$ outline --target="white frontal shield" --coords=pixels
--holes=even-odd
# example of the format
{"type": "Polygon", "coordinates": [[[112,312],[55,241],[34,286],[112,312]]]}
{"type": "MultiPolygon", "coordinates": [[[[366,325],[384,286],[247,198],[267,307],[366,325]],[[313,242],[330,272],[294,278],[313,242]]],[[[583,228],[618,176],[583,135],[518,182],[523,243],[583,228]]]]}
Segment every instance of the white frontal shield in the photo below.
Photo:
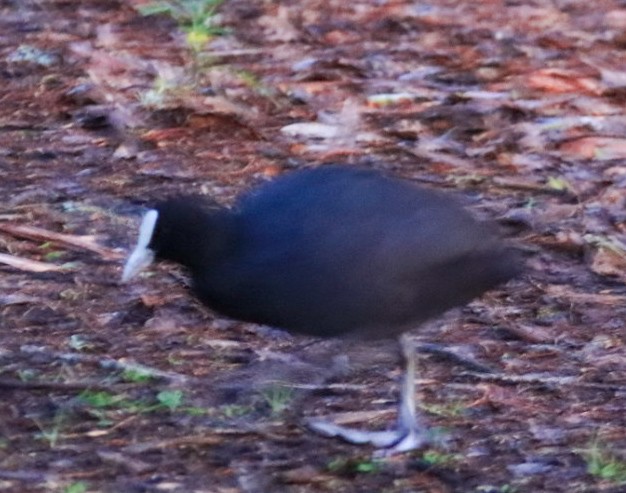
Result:
{"type": "Polygon", "coordinates": [[[147,246],[150,244],[158,218],[158,212],[152,209],[147,212],[144,217],[140,226],[138,240],[136,246],[129,257],[124,267],[121,281],[125,283],[137,275],[141,271],[150,265],[154,259],[154,252],[147,246]]]}

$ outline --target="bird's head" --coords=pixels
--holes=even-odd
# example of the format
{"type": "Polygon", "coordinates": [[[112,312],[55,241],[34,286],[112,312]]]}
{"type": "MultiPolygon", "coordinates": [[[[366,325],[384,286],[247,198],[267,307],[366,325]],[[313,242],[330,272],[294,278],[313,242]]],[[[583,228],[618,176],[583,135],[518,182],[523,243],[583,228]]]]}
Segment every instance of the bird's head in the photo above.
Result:
{"type": "Polygon", "coordinates": [[[189,196],[170,199],[159,203],[145,214],[139,229],[137,244],[125,264],[121,281],[126,283],[151,264],[155,259],[172,261],[192,269],[208,264],[210,256],[219,248],[219,240],[225,235],[227,219],[228,214],[212,200],[202,196],[189,196]]]}

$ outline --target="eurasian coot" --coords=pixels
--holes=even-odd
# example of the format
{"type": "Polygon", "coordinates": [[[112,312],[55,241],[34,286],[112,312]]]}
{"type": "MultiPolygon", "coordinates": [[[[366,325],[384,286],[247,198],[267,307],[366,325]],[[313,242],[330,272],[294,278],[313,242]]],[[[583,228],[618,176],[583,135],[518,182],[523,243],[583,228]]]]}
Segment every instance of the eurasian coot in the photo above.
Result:
{"type": "MultiPolygon", "coordinates": [[[[191,272],[194,292],[206,305],[226,316],[312,336],[375,339],[396,337],[455,306],[462,305],[520,272],[516,256],[500,240],[490,225],[476,220],[450,197],[374,171],[348,166],[326,166],[289,173],[246,193],[232,208],[223,208],[197,197],[180,197],[160,203],[144,217],[137,245],[124,267],[123,281],[128,281],[155,258],[181,263],[191,272]]],[[[388,432],[364,432],[317,420],[308,423],[311,428],[326,435],[338,436],[354,443],[367,443],[402,451],[418,447],[425,441],[425,430],[416,421],[413,384],[414,350],[401,337],[406,368],[396,429],[388,432]]]]}

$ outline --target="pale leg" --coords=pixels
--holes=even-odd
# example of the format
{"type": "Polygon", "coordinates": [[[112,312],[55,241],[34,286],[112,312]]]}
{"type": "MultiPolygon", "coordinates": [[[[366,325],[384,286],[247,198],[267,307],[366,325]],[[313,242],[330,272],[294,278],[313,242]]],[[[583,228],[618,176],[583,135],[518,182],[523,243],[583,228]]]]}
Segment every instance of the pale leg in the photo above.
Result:
{"type": "Polygon", "coordinates": [[[369,431],[346,427],[322,420],[310,420],[306,423],[310,429],[325,436],[337,437],[354,444],[370,444],[378,448],[385,448],[395,452],[403,452],[420,448],[428,442],[428,436],[427,431],[416,411],[415,388],[414,379],[415,375],[415,353],[414,348],[408,337],[403,335],[399,340],[404,366],[404,373],[401,388],[401,396],[398,411],[396,429],[385,431],[369,431]]]}

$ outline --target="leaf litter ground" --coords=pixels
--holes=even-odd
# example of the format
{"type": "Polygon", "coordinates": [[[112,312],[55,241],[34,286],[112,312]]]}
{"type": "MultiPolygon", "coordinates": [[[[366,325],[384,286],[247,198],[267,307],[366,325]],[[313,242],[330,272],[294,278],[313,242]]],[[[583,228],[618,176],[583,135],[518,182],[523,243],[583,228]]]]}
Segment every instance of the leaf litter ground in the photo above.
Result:
{"type": "Polygon", "coordinates": [[[136,11],[144,1],[0,1],[0,191],[0,321],[0,491],[213,492],[570,492],[625,491],[626,357],[624,349],[626,128],[623,106],[626,83],[626,15],[620,1],[457,2],[226,1],[219,13],[228,34],[214,39],[203,53],[191,54],[176,23],[165,16],[143,17],[136,11]],[[226,205],[243,190],[289,169],[333,162],[373,166],[458,195],[478,215],[498,219],[529,255],[527,275],[414,333],[421,355],[418,389],[423,413],[441,438],[429,449],[391,457],[374,457],[373,451],[314,436],[302,428],[302,416],[335,414],[343,422],[385,427],[393,421],[399,370],[384,349],[350,348],[351,370],[342,372],[341,344],[291,337],[274,330],[220,319],[188,297],[184,273],[164,266],[130,286],[119,286],[120,268],[146,202],[180,192],[208,194],[226,205]]]}

